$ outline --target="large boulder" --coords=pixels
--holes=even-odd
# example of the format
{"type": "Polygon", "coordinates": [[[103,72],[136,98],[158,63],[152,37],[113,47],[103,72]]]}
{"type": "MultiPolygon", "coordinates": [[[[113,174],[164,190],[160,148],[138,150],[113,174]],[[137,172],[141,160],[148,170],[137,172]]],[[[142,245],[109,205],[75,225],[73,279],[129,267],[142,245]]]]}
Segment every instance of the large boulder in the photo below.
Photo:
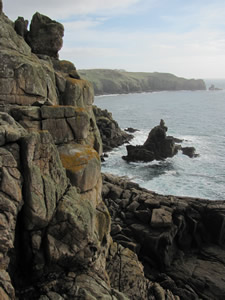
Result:
{"type": "Polygon", "coordinates": [[[62,48],[63,42],[64,29],[63,25],[37,12],[34,15],[32,19],[29,32],[27,36],[27,41],[31,48],[33,53],[38,54],[47,55],[53,57],[58,58],[58,51],[62,48]]]}

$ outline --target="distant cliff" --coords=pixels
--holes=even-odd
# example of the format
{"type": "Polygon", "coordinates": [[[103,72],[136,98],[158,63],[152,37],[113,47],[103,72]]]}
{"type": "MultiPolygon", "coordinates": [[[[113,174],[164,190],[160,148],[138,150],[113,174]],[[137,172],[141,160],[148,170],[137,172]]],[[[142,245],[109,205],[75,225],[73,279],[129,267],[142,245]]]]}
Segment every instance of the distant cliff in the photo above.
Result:
{"type": "Polygon", "coordinates": [[[109,94],[132,93],[143,92],[160,91],[195,90],[206,90],[205,82],[201,79],[187,79],[175,76],[175,75],[167,73],[160,73],[156,72],[152,73],[138,72],[127,72],[123,70],[97,69],[92,69],[88,70],[78,70],[81,77],[88,80],[93,84],[94,90],[96,95],[109,94]]]}

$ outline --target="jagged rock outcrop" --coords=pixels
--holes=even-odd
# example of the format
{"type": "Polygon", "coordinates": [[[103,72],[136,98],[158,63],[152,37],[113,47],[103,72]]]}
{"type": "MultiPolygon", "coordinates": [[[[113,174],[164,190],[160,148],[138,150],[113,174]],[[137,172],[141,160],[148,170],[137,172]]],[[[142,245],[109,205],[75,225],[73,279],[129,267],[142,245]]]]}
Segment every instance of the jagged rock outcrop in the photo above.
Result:
{"type": "Polygon", "coordinates": [[[130,161],[143,161],[148,162],[146,161],[161,160],[170,157],[174,156],[178,151],[178,147],[175,143],[173,137],[167,137],[166,134],[167,128],[163,120],[161,120],[160,124],[152,129],[149,134],[147,139],[143,145],[134,146],[129,144],[127,147],[127,156],[123,156],[123,159],[130,161]]]}
{"type": "Polygon", "coordinates": [[[139,187],[138,185],[123,178],[119,178],[108,174],[103,174],[103,199],[108,208],[112,219],[111,234],[114,241],[134,251],[142,262],[144,266],[145,276],[150,280],[158,283],[162,287],[169,290],[174,294],[185,300],[194,299],[223,299],[225,294],[225,281],[223,275],[225,271],[224,249],[225,241],[224,221],[225,215],[225,201],[212,201],[183,197],[167,196],[163,196],[139,187]]]}
{"type": "Polygon", "coordinates": [[[132,135],[125,132],[125,131],[121,130],[117,122],[112,118],[112,114],[105,109],[104,111],[96,106],[93,106],[93,108],[97,124],[100,132],[103,145],[103,151],[106,152],[112,150],[112,149],[130,141],[133,137],[132,135]]]}
{"type": "Polygon", "coordinates": [[[147,139],[143,145],[130,145],[126,146],[127,152],[127,156],[121,157],[125,160],[130,161],[140,161],[149,162],[155,160],[162,160],[167,158],[172,157],[178,153],[178,150],[182,150],[182,153],[192,158],[199,156],[195,152],[195,147],[182,147],[174,142],[183,142],[171,136],[166,136],[167,128],[164,121],[161,118],[160,124],[152,129],[149,134],[147,139]]]}
{"type": "Polygon", "coordinates": [[[38,54],[47,55],[51,57],[58,58],[58,52],[62,47],[63,43],[64,29],[63,25],[37,12],[34,15],[31,21],[30,28],[26,38],[28,43],[31,48],[33,53],[38,54]]]}
{"type": "Polygon", "coordinates": [[[14,26],[15,30],[17,33],[18,34],[24,38],[26,38],[27,37],[28,29],[27,30],[28,24],[28,20],[24,20],[24,18],[22,17],[18,17],[16,21],[14,22],[14,26]]]}

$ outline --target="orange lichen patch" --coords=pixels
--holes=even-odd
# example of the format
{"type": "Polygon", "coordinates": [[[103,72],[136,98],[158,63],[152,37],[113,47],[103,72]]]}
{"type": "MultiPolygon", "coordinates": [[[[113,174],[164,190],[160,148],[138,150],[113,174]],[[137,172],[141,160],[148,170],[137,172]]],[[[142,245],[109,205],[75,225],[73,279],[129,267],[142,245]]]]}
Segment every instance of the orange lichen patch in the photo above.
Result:
{"type": "Polygon", "coordinates": [[[77,113],[86,112],[86,109],[82,107],[76,107],[75,110],[77,113]]]}
{"type": "Polygon", "coordinates": [[[77,172],[83,169],[84,165],[85,164],[82,164],[78,165],[76,159],[74,160],[72,156],[67,155],[63,154],[60,154],[60,158],[62,162],[64,168],[73,172],[77,172]]]}
{"type": "Polygon", "coordinates": [[[65,78],[71,83],[77,85],[78,85],[82,88],[89,86],[90,86],[90,83],[86,80],[81,79],[77,79],[69,77],[65,78]]]}
{"type": "Polygon", "coordinates": [[[84,168],[88,163],[91,160],[95,158],[99,160],[100,160],[98,153],[92,148],[91,148],[87,146],[82,146],[82,148],[75,148],[66,153],[60,153],[60,157],[63,165],[65,169],[69,170],[73,172],[77,172],[84,168]]]}

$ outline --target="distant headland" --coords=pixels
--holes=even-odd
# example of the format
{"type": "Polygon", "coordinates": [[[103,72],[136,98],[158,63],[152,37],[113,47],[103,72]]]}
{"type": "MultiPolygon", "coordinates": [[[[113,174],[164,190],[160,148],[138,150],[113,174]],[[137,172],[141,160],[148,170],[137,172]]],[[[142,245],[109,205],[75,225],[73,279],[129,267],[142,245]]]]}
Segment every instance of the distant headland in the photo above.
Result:
{"type": "Polygon", "coordinates": [[[206,90],[205,82],[201,79],[187,79],[180,77],[174,75],[169,73],[162,73],[156,72],[152,73],[144,72],[128,72],[124,70],[100,69],[90,69],[88,70],[80,70],[78,71],[81,77],[89,81],[93,84],[95,95],[112,94],[118,94],[135,93],[142,92],[165,91],[192,90],[206,90]]]}

